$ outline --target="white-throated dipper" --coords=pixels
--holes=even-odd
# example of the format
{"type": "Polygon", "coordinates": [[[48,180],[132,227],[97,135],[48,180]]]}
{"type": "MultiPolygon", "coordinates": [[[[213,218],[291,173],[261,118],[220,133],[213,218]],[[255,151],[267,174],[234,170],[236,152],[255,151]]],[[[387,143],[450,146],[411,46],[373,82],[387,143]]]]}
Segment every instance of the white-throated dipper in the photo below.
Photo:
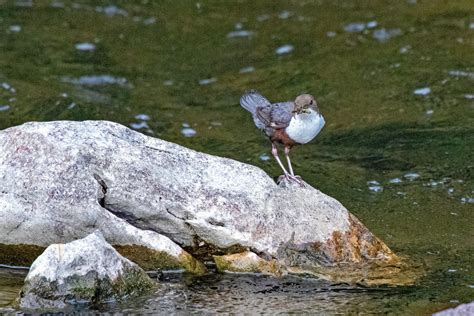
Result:
{"type": "Polygon", "coordinates": [[[303,184],[295,175],[291,163],[289,155],[290,149],[297,144],[304,144],[314,139],[325,125],[325,121],[323,117],[320,113],[316,101],[313,96],[306,94],[299,95],[294,102],[271,103],[263,96],[255,90],[247,91],[241,98],[240,105],[251,113],[256,127],[264,132],[270,138],[272,145],[272,153],[284,173],[285,178],[303,184]],[[277,144],[284,144],[285,154],[288,163],[289,173],[286,169],[279,158],[277,150],[277,144]]]}

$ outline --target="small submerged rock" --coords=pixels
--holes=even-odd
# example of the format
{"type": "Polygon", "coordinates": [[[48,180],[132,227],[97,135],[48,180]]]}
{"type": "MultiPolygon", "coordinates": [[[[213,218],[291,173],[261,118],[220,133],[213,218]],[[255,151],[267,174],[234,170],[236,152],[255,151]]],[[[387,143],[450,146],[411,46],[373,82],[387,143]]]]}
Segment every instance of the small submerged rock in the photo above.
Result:
{"type": "Polygon", "coordinates": [[[276,52],[277,55],[282,55],[291,53],[294,49],[294,46],[289,44],[287,44],[282,46],[281,46],[277,48],[275,52],[276,52]]]}
{"type": "Polygon", "coordinates": [[[99,230],[84,238],[65,244],[52,244],[34,261],[27,276],[19,297],[19,306],[24,309],[62,309],[69,304],[84,303],[100,303],[118,300],[143,294],[154,288],[156,283],[150,279],[146,273],[134,263],[120,255],[113,247],[106,242],[99,230]]]}

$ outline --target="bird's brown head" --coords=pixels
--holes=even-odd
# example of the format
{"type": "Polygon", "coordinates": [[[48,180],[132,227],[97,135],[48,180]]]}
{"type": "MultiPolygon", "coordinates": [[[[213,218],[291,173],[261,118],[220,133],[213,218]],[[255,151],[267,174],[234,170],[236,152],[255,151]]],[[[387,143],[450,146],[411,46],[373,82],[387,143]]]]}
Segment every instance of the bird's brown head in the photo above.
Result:
{"type": "Polygon", "coordinates": [[[316,101],[312,95],[307,94],[303,94],[298,96],[297,96],[294,103],[295,103],[295,107],[293,111],[293,113],[301,114],[302,113],[309,113],[309,109],[311,109],[318,113],[319,113],[319,109],[317,105],[316,101]]]}

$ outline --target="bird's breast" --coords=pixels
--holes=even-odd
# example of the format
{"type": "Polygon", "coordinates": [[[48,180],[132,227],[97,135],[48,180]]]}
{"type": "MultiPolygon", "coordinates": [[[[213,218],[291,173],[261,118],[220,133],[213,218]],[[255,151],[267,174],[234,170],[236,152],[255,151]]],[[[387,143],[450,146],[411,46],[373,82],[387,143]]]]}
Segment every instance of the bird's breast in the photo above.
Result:
{"type": "Polygon", "coordinates": [[[294,116],[291,120],[289,126],[285,130],[289,137],[293,140],[298,143],[303,144],[307,143],[317,136],[326,123],[322,115],[314,111],[310,112],[312,113],[306,114],[299,114],[294,116]]]}

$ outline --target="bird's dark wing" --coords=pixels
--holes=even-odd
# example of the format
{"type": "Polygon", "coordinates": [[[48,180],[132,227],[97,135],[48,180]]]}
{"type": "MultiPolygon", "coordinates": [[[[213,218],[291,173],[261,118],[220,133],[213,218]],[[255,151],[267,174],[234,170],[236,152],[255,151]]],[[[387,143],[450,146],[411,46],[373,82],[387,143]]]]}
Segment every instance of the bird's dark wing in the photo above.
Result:
{"type": "Polygon", "coordinates": [[[285,102],[283,103],[279,103],[271,104],[264,106],[256,108],[256,114],[259,120],[261,120],[267,127],[278,128],[276,129],[288,127],[292,117],[292,113],[294,106],[293,102],[285,102]]]}

